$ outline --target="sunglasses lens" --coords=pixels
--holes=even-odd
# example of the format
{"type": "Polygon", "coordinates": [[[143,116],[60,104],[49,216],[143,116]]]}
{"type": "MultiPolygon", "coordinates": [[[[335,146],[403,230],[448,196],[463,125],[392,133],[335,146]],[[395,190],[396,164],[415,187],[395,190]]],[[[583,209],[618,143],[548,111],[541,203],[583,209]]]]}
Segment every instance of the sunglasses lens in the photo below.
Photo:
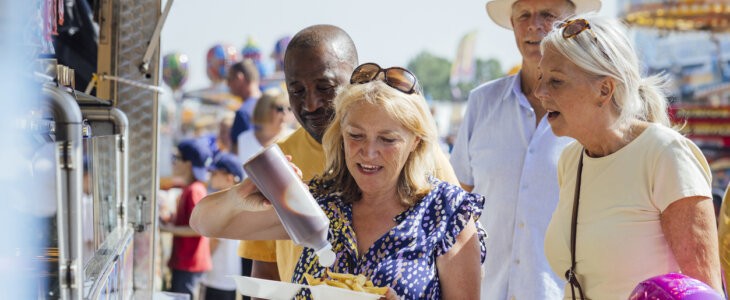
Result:
{"type": "Polygon", "coordinates": [[[378,73],[380,69],[379,65],[368,63],[361,65],[354,70],[351,79],[351,83],[365,83],[373,80],[378,73]]]}
{"type": "Polygon", "coordinates": [[[386,80],[389,85],[401,91],[406,93],[410,93],[414,87],[416,83],[416,77],[410,72],[404,69],[398,68],[389,68],[386,73],[386,80]]]}
{"type": "Polygon", "coordinates": [[[566,38],[570,38],[574,37],[580,33],[584,30],[589,27],[589,26],[586,20],[580,19],[576,19],[566,25],[564,30],[563,31],[563,37],[566,38]]]}
{"type": "Polygon", "coordinates": [[[283,106],[275,106],[275,110],[279,113],[282,113],[286,111],[291,111],[291,107],[285,106],[287,107],[283,106]]]}

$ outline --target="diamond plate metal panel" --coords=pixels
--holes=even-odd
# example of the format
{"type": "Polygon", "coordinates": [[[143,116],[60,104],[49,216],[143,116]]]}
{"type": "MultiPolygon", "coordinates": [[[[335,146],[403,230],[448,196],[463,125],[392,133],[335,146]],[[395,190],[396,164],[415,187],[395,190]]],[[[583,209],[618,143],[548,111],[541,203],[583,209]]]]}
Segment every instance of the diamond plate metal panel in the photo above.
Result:
{"type": "MultiPolygon", "coordinates": [[[[158,113],[157,96],[155,92],[124,84],[116,83],[116,106],[126,114],[130,122],[129,127],[129,171],[128,208],[131,222],[137,221],[136,212],[140,203],[135,199],[144,199],[142,206],[142,223],[147,224],[142,231],[134,234],[134,290],[152,290],[154,274],[154,244],[153,240],[156,217],[155,197],[158,186],[156,170],[157,148],[157,117],[158,113]]],[[[117,0],[114,13],[116,29],[116,41],[112,41],[116,60],[116,76],[151,85],[158,85],[157,76],[148,76],[139,71],[146,48],[160,14],[160,0],[117,0]]],[[[159,51],[150,62],[150,74],[158,74],[159,51]]]]}

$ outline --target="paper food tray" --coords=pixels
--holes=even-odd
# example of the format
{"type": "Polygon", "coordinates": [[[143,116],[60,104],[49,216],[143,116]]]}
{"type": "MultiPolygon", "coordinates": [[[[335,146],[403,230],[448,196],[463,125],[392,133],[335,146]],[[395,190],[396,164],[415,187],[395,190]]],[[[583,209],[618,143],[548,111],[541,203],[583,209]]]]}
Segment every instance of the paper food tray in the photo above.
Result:
{"type": "Polygon", "coordinates": [[[338,300],[342,299],[357,300],[376,300],[382,297],[381,295],[353,291],[345,289],[323,285],[311,286],[307,285],[260,279],[243,276],[234,276],[227,276],[233,278],[236,282],[238,292],[244,295],[259,298],[278,300],[290,300],[303,288],[309,289],[312,295],[313,300],[338,300]]]}

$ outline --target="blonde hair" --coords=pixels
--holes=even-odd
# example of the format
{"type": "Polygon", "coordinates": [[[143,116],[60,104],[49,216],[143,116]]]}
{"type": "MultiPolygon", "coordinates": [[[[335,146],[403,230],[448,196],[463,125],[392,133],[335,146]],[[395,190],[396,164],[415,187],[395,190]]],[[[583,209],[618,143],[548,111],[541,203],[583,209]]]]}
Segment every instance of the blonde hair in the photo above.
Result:
{"type": "Polygon", "coordinates": [[[362,84],[347,85],[341,88],[333,102],[335,112],[335,116],[323,137],[323,144],[326,160],[326,172],[322,178],[327,183],[326,192],[334,192],[338,189],[342,190],[344,202],[353,202],[360,199],[361,191],[347,169],[345,159],[342,123],[353,105],[360,103],[369,103],[383,108],[392,118],[421,140],[414,150],[409,156],[398,178],[397,187],[397,193],[402,205],[413,206],[433,188],[428,179],[428,175],[441,179],[447,178],[450,166],[437,142],[438,138],[437,127],[423,96],[417,93],[411,94],[406,94],[387,85],[379,79],[368,83],[362,84]]]}
{"type": "Polygon", "coordinates": [[[609,77],[614,79],[616,83],[612,101],[614,107],[619,113],[619,117],[614,126],[619,127],[626,126],[635,120],[640,120],[670,126],[667,110],[667,100],[664,91],[667,79],[663,74],[643,78],[640,71],[640,64],[634,48],[625,33],[625,27],[615,20],[601,17],[592,14],[578,17],[584,19],[590,24],[590,28],[569,39],[563,38],[564,22],[557,22],[554,29],[543,40],[541,44],[541,53],[550,46],[587,73],[597,77],[609,77]],[[595,34],[596,41],[590,30],[595,34]]]}
{"type": "Polygon", "coordinates": [[[272,118],[271,115],[272,110],[277,106],[289,107],[288,95],[284,93],[280,90],[276,88],[272,88],[264,91],[262,96],[257,102],[253,110],[252,123],[257,126],[261,126],[266,124],[270,122],[272,118]]]}

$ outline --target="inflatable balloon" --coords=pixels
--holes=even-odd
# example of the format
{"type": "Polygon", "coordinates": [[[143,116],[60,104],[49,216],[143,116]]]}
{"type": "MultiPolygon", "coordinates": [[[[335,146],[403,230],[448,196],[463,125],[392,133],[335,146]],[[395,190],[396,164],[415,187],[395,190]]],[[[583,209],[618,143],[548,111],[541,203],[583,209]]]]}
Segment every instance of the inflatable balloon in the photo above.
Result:
{"type": "Polygon", "coordinates": [[[215,83],[218,83],[222,81],[226,78],[227,71],[229,67],[238,61],[240,61],[240,57],[237,52],[237,50],[234,46],[226,44],[218,44],[209,49],[207,56],[207,66],[206,70],[209,79],[215,83]]]}
{"type": "Polygon", "coordinates": [[[253,38],[249,37],[246,45],[242,51],[243,59],[251,59],[257,67],[261,78],[267,77],[270,73],[261,59],[262,57],[260,49],[257,44],[253,38]]]}
{"type": "Polygon", "coordinates": [[[249,37],[246,44],[242,50],[242,54],[244,59],[250,59],[254,61],[254,62],[262,60],[261,59],[261,52],[255,40],[251,37],[249,37]]]}
{"type": "Polygon", "coordinates": [[[174,52],[164,56],[162,64],[163,72],[163,81],[174,90],[178,90],[183,86],[187,79],[188,75],[188,57],[184,54],[174,52]]]}
{"type": "Polygon", "coordinates": [[[682,274],[672,273],[654,277],[641,282],[634,290],[628,300],[721,300],[725,298],[706,284],[698,280],[682,274]]]}
{"type": "Polygon", "coordinates": [[[291,37],[287,36],[278,40],[275,45],[274,50],[271,56],[275,61],[276,65],[276,71],[283,71],[284,67],[284,57],[286,49],[288,45],[291,40],[291,37]]]}

